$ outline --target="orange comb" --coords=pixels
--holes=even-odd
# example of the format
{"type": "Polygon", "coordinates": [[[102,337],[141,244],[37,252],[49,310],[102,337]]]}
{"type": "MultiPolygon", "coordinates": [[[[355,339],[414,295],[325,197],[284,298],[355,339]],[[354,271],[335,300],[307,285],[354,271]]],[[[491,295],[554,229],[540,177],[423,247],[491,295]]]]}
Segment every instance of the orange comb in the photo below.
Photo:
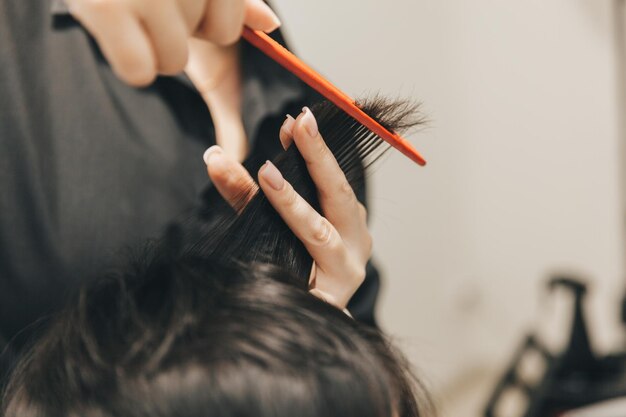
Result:
{"type": "Polygon", "coordinates": [[[254,30],[244,27],[242,36],[250,43],[285,68],[359,122],[419,165],[424,166],[427,162],[420,154],[407,140],[385,128],[364,112],[356,105],[355,101],[336,87],[277,42],[263,32],[254,30]]]}

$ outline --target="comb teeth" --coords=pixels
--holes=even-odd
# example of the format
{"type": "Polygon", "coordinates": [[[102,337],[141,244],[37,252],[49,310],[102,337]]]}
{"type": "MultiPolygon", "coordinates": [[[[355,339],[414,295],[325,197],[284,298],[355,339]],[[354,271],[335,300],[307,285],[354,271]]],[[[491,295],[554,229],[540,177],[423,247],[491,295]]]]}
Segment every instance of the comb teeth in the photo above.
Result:
{"type": "MultiPolygon", "coordinates": [[[[390,129],[369,111],[365,111],[357,103],[335,86],[266,34],[261,31],[257,31],[244,27],[242,36],[251,44],[267,55],[276,62],[281,65],[323,96],[340,109],[350,115],[357,121],[401,152],[419,165],[425,165],[426,161],[410,143],[396,133],[397,129],[390,129]]],[[[382,114],[386,113],[383,108],[382,114]]]]}
{"type": "MultiPolygon", "coordinates": [[[[377,134],[347,113],[336,107],[334,103],[325,101],[312,107],[313,112],[317,118],[321,133],[344,173],[348,178],[353,170],[363,171],[378,160],[390,148],[390,144],[377,134]]],[[[394,135],[399,138],[395,132],[403,132],[426,122],[418,111],[419,105],[409,101],[388,100],[380,96],[375,96],[357,103],[362,111],[394,135]]]]}
{"type": "MultiPolygon", "coordinates": [[[[240,196],[245,208],[237,213],[214,187],[203,195],[203,205],[199,209],[200,216],[191,218],[183,225],[185,241],[184,253],[206,259],[228,260],[237,264],[258,263],[272,264],[286,269],[295,279],[294,283],[308,290],[312,258],[302,243],[280,217],[265,195],[260,191],[249,201],[245,192],[240,196]],[[252,241],[256,250],[248,250],[252,241]]],[[[383,139],[329,101],[325,101],[310,107],[316,117],[319,129],[328,147],[336,159],[346,178],[358,197],[364,196],[364,181],[368,168],[391,146],[383,139]]],[[[295,146],[290,146],[271,160],[298,194],[316,210],[323,214],[316,185],[309,174],[306,162],[295,146]]],[[[406,112],[406,104],[377,98],[363,102],[363,109],[393,131],[411,126],[410,119],[415,114],[406,112]]],[[[257,172],[264,161],[252,155],[244,164],[252,172],[257,172]]]]}

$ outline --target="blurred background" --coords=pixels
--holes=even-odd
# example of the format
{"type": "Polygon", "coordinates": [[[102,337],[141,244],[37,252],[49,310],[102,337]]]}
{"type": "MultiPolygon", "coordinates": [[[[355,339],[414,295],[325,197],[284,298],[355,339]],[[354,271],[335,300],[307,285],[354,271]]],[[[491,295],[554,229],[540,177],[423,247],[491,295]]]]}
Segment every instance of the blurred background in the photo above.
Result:
{"type": "Polygon", "coordinates": [[[625,332],[620,321],[620,306],[626,286],[624,267],[624,71],[622,60],[624,41],[620,36],[620,24],[626,22],[620,0],[527,0],[523,1],[467,0],[317,0],[313,2],[273,1],[292,47],[305,60],[355,97],[377,92],[421,101],[430,122],[427,128],[409,137],[430,163],[421,169],[393,151],[372,174],[370,202],[375,257],[386,279],[378,312],[381,324],[405,350],[433,394],[443,416],[481,416],[487,400],[527,332],[539,331],[548,345],[556,349],[566,341],[571,319],[571,303],[565,294],[547,295],[544,282],[554,273],[563,271],[585,279],[590,290],[585,302],[593,348],[600,354],[623,349],[625,332]]]}

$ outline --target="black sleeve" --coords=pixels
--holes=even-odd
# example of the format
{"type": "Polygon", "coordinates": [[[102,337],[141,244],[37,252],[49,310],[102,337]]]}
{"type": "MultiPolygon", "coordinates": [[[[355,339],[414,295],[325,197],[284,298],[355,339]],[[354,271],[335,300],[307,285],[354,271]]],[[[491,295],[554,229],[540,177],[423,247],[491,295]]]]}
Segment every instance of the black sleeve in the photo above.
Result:
{"type": "Polygon", "coordinates": [[[352,316],[357,320],[373,327],[377,327],[375,315],[375,309],[381,284],[379,272],[370,260],[366,267],[366,278],[349,303],[348,309],[352,316]]]}

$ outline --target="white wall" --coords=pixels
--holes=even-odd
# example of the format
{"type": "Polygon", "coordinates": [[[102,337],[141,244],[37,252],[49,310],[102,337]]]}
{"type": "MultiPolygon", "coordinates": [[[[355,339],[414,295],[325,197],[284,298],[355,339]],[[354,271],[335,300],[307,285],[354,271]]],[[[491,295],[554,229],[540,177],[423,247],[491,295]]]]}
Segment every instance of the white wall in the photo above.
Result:
{"type": "Polygon", "coordinates": [[[430,162],[426,168],[419,168],[397,153],[389,157],[373,175],[372,222],[376,256],[387,280],[379,312],[383,326],[401,342],[442,404],[445,415],[477,416],[493,383],[525,331],[552,310],[539,310],[544,279],[551,271],[565,269],[582,273],[595,283],[590,297],[594,339],[604,351],[618,344],[617,304],[623,292],[623,274],[618,143],[619,137],[618,86],[611,0],[389,0],[320,0],[312,1],[274,0],[274,6],[283,18],[286,32],[298,54],[353,96],[372,91],[420,99],[431,122],[428,129],[410,137],[430,162]]]}

